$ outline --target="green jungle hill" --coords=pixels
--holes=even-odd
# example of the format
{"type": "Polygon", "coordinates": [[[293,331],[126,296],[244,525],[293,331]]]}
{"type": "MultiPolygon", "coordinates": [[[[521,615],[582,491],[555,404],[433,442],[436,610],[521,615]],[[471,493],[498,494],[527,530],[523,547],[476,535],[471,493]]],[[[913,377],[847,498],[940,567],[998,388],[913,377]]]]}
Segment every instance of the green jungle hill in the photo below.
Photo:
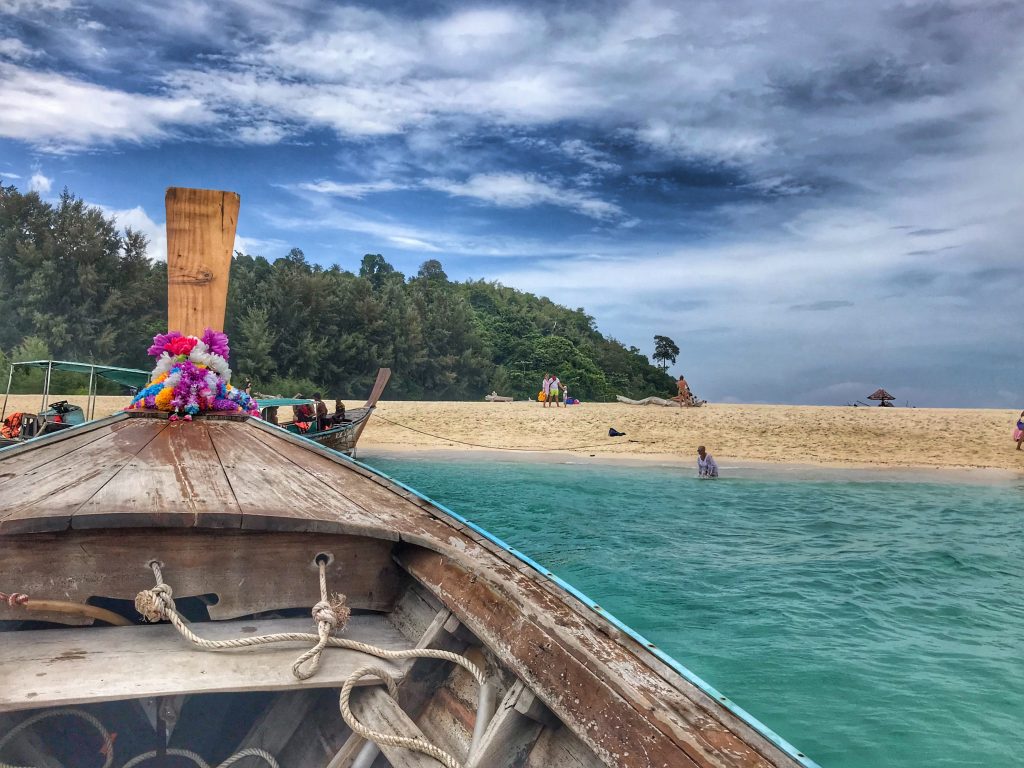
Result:
{"type": "MultiPolygon", "coordinates": [[[[556,372],[574,397],[587,401],[609,401],[619,394],[634,397],[674,394],[674,380],[635,348],[603,336],[583,309],[571,309],[491,281],[451,282],[437,259],[428,261],[411,277],[398,272],[378,253],[363,256],[357,272],[310,264],[297,247],[276,261],[237,252],[232,261],[226,331],[230,337],[235,384],[251,376],[256,391],[283,395],[320,390],[327,397],[364,398],[380,366],[394,371],[385,397],[389,399],[477,400],[493,390],[520,399],[537,395],[544,372],[556,372]]],[[[150,369],[153,360],[145,354],[153,336],[166,329],[166,264],[147,257],[147,237],[136,231],[119,229],[116,220],[65,191],[55,204],[0,184],[0,370],[7,370],[6,360],[65,359],[150,369]]],[[[51,391],[67,395],[85,391],[83,377],[55,373],[51,391]]],[[[16,376],[13,392],[36,392],[41,390],[41,371],[16,376]]],[[[119,388],[106,382],[99,393],[116,394],[119,388]]]]}

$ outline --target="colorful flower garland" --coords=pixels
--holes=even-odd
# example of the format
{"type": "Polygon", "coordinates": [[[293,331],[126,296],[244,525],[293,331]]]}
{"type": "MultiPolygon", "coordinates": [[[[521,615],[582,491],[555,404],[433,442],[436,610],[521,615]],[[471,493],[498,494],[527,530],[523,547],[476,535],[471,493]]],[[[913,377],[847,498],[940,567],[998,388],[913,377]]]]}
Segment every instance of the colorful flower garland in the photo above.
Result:
{"type": "Polygon", "coordinates": [[[157,335],[147,353],[158,358],[149,383],[136,395],[128,409],[154,409],[171,412],[170,420],[184,419],[189,422],[194,415],[207,411],[242,412],[259,417],[258,403],[245,392],[230,386],[231,371],[227,362],[230,351],[226,334],[207,328],[201,339],[176,332],[157,335]]]}

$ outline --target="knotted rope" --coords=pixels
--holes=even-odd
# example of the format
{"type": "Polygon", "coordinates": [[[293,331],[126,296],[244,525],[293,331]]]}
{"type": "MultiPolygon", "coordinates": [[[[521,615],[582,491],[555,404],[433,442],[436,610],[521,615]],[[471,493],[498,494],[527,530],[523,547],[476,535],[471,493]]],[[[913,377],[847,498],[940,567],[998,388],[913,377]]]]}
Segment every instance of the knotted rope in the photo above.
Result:
{"type": "Polygon", "coordinates": [[[198,647],[208,650],[219,650],[243,648],[282,642],[315,642],[314,647],[302,654],[292,665],[292,671],[297,679],[307,679],[318,671],[322,650],[328,645],[344,647],[367,652],[372,646],[332,637],[331,633],[345,626],[350,614],[343,595],[336,594],[332,600],[328,599],[326,584],[326,562],[318,563],[320,571],[321,600],[313,607],[312,614],[317,623],[318,634],[302,633],[277,633],[246,638],[213,641],[202,638],[195,634],[177,611],[173,599],[173,589],[163,581],[161,565],[155,561],[150,563],[157,582],[156,587],[138,592],[135,602],[136,609],[147,621],[154,622],[167,619],[184,638],[198,647]],[[307,670],[301,667],[308,660],[313,660],[307,670]]]}
{"type": "MultiPolygon", "coordinates": [[[[213,641],[197,636],[175,608],[172,588],[163,581],[161,566],[157,561],[150,562],[156,581],[156,587],[138,592],[135,603],[137,611],[148,621],[168,620],[185,639],[197,647],[207,650],[235,649],[284,642],[313,642],[314,646],[301,655],[292,665],[292,672],[298,679],[307,679],[317,672],[323,650],[327,647],[341,647],[384,659],[430,658],[445,660],[463,667],[480,686],[481,702],[487,701],[489,691],[484,674],[473,662],[461,655],[441,650],[425,648],[390,650],[354,640],[332,636],[347,624],[350,613],[344,595],[336,594],[329,600],[326,579],[327,558],[318,558],[320,599],[313,607],[312,614],[317,623],[318,633],[277,633],[253,637],[213,641]],[[302,668],[308,660],[310,666],[302,668]]],[[[378,676],[393,697],[397,697],[397,684],[392,675],[380,667],[366,666],[357,670],[346,679],[340,694],[339,704],[343,719],[355,733],[379,744],[398,746],[430,755],[449,768],[462,768],[461,764],[451,755],[423,739],[396,736],[375,731],[361,724],[354,716],[349,705],[351,690],[359,680],[371,674],[378,676]]]]}

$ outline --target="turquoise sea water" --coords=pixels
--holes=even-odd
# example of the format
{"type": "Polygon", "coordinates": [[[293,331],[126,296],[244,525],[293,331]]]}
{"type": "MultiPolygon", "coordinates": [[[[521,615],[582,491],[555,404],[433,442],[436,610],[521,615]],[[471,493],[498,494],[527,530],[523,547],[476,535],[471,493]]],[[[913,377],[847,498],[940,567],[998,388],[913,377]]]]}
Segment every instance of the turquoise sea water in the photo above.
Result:
{"type": "Polygon", "coordinates": [[[363,460],[471,519],[564,578],[767,724],[826,768],[978,766],[1017,768],[1024,760],[1024,481],[992,485],[912,482],[730,478],[706,482],[674,469],[519,463],[501,460],[441,461],[368,457],[363,460]]]}

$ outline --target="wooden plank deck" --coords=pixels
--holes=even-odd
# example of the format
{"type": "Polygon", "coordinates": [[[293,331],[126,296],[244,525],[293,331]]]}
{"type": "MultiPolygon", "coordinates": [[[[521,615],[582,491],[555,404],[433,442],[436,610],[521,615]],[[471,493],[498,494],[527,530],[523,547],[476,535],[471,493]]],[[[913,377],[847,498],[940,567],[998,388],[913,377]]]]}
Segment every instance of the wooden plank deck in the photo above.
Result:
{"type": "MultiPolygon", "coordinates": [[[[227,651],[204,651],[192,647],[167,623],[146,626],[7,632],[0,646],[0,712],[32,708],[146,697],[198,693],[340,687],[352,671],[371,662],[402,679],[406,667],[347,649],[326,648],[317,674],[306,681],[293,677],[291,665],[305,647],[300,643],[286,643],[227,651]]],[[[315,632],[310,619],[265,619],[198,623],[192,627],[198,635],[210,639],[227,639],[279,632],[315,632]]],[[[394,650],[409,648],[411,644],[384,616],[353,616],[342,636],[394,650]]],[[[373,676],[361,681],[362,686],[376,683],[373,676]]]]}

